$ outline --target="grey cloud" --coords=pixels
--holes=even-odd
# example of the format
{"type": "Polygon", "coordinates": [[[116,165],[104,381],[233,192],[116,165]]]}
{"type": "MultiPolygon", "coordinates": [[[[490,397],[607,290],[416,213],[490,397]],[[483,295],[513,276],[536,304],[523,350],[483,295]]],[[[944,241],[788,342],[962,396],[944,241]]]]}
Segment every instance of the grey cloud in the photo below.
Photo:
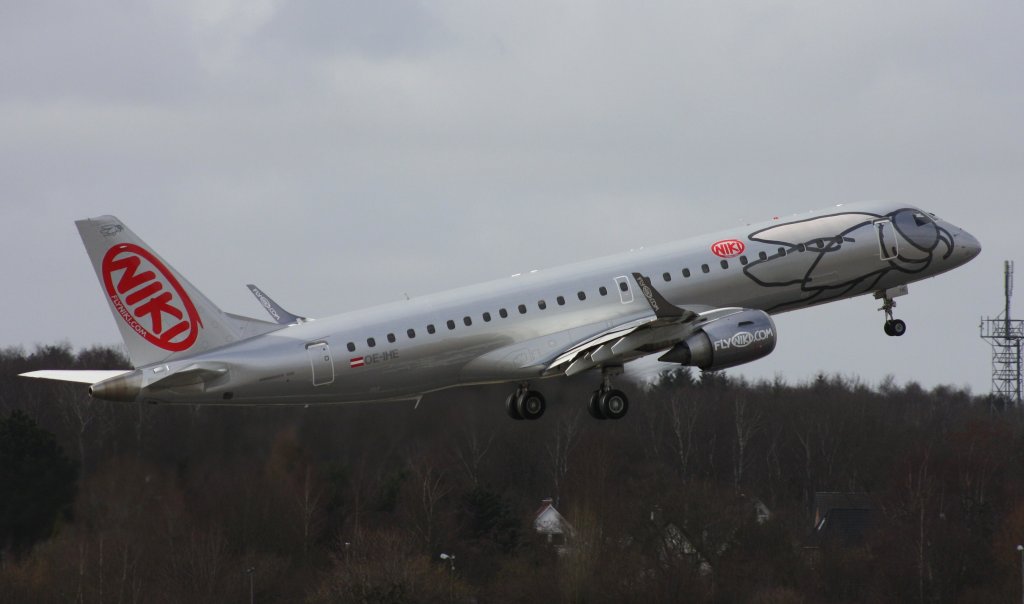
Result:
{"type": "Polygon", "coordinates": [[[3,331],[0,345],[70,338],[79,346],[118,338],[70,221],[83,216],[116,213],[224,308],[260,314],[243,283],[257,282],[289,309],[318,316],[492,278],[856,199],[889,198],[926,206],[973,231],[985,244],[985,254],[965,269],[915,288],[899,305],[912,331],[898,346],[883,336],[873,300],[853,301],[780,317],[782,342],[772,357],[742,370],[749,375],[805,376],[821,369],[863,373],[870,382],[889,372],[930,383],[951,379],[987,389],[987,350],[976,336],[976,315],[998,309],[1000,259],[1014,255],[1020,191],[1024,186],[1024,75],[1014,61],[1024,49],[1016,30],[1024,11],[1020,4],[939,2],[832,4],[770,3],[634,3],[288,2],[5,4],[0,30],[0,216],[16,233],[0,240],[5,280],[30,288],[34,296],[0,295],[0,313],[25,319],[3,331]],[[832,334],[820,351],[807,352],[822,332],[832,334]],[[28,262],[23,251],[43,246],[28,262]]]}

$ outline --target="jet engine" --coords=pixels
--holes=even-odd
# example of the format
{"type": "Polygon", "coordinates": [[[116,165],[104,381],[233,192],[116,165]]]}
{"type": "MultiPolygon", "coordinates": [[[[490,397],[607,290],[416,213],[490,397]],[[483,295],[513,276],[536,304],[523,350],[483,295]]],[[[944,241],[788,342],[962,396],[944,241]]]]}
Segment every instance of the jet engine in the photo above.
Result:
{"type": "Polygon", "coordinates": [[[717,370],[732,367],[762,358],[772,352],[776,344],[776,332],[774,322],[768,314],[760,310],[748,309],[708,322],[658,359],[659,361],[679,363],[683,365],[695,366],[703,370],[717,370]]]}

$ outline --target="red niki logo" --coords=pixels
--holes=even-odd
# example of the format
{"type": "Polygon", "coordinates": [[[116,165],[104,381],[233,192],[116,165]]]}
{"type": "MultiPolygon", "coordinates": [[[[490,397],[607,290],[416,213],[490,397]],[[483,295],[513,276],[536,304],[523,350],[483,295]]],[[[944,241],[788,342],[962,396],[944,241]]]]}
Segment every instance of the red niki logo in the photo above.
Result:
{"type": "Polygon", "coordinates": [[[710,246],[710,250],[716,255],[723,258],[731,258],[741,255],[745,250],[745,244],[741,241],[734,239],[724,240],[716,242],[710,246]]]}
{"type": "Polygon", "coordinates": [[[172,352],[184,351],[191,347],[197,339],[202,322],[194,305],[180,284],[169,270],[148,250],[133,244],[118,244],[108,250],[102,261],[103,280],[106,291],[119,315],[137,333],[156,346],[172,352]]]}

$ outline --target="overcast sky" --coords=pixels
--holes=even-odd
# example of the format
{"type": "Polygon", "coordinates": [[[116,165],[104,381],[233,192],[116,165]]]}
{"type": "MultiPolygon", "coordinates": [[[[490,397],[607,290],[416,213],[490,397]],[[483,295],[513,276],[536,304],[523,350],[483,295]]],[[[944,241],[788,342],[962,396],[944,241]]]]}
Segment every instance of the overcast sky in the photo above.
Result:
{"type": "Polygon", "coordinates": [[[885,337],[877,301],[865,297],[777,317],[780,342],[772,356],[731,373],[801,382],[821,371],[856,376],[873,385],[892,373],[898,383],[949,384],[989,392],[990,350],[978,336],[979,316],[997,314],[1002,306],[1002,261],[1020,257],[1024,167],[1024,2],[1013,1],[695,2],[432,1],[244,0],[36,2],[5,2],[0,9],[0,254],[0,347],[68,341],[76,347],[121,341],[72,221],[79,218],[114,213],[225,310],[264,317],[243,284],[256,282],[292,313],[323,316],[494,278],[846,202],[880,198],[922,206],[979,237],[984,253],[964,268],[911,287],[896,309],[910,329],[904,338],[885,337]]]}

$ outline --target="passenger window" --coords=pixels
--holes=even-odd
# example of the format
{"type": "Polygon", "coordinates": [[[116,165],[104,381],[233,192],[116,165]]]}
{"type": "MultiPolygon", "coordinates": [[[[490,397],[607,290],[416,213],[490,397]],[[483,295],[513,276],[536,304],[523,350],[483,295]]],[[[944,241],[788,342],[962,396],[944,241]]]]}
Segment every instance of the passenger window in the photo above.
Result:
{"type": "Polygon", "coordinates": [[[407,330],[407,336],[410,340],[411,339],[415,338],[416,334],[415,335],[415,330],[411,328],[407,330]]]}
{"type": "Polygon", "coordinates": [[[484,312],[482,316],[484,322],[490,322],[491,320],[491,316],[489,312],[484,312]]]}
{"type": "Polygon", "coordinates": [[[520,314],[524,314],[528,311],[527,310],[526,306],[523,304],[519,304],[517,308],[520,314]]]}
{"type": "Polygon", "coordinates": [[[352,342],[348,342],[347,344],[347,348],[349,352],[354,352],[356,348],[354,343],[352,342]]]}
{"type": "Polygon", "coordinates": [[[744,266],[748,264],[748,260],[746,256],[745,255],[741,255],[740,257],[740,261],[741,265],[745,265],[744,266]]]}
{"type": "Polygon", "coordinates": [[[727,260],[722,260],[720,263],[721,266],[723,270],[728,269],[729,265],[727,260]]]}
{"type": "Polygon", "coordinates": [[[387,339],[389,343],[394,343],[396,340],[394,333],[390,333],[388,334],[387,335],[387,339]]]}
{"type": "Polygon", "coordinates": [[[538,306],[540,310],[542,310],[546,309],[546,302],[543,300],[539,300],[538,302],[538,306]]]}
{"type": "Polygon", "coordinates": [[[708,274],[710,270],[709,265],[705,264],[703,264],[702,267],[702,272],[706,274],[707,272],[708,274]]]}
{"type": "Polygon", "coordinates": [[[428,334],[433,334],[437,331],[436,330],[435,326],[432,324],[428,324],[427,326],[427,330],[428,334]]]}
{"type": "Polygon", "coordinates": [[[464,316],[463,321],[465,326],[471,326],[472,322],[471,318],[468,316],[464,316]]]}
{"type": "Polygon", "coordinates": [[[628,291],[628,286],[627,282],[623,280],[618,282],[619,287],[620,291],[624,292],[628,291]]]}
{"type": "Polygon", "coordinates": [[[758,256],[760,260],[764,261],[765,260],[767,259],[767,255],[766,252],[762,251],[760,251],[758,256]]]}
{"type": "Polygon", "coordinates": [[[446,324],[449,330],[454,330],[455,328],[455,322],[452,320],[448,320],[446,324]]]}
{"type": "MultiPolygon", "coordinates": [[[[602,286],[599,288],[599,292],[601,296],[606,296],[608,292],[607,291],[606,287],[602,286]]],[[[585,295],[584,298],[580,298],[585,300],[585,295]]]]}
{"type": "Polygon", "coordinates": [[[560,305],[560,306],[565,304],[565,300],[563,296],[558,296],[556,299],[557,304],[560,305]]]}
{"type": "Polygon", "coordinates": [[[375,339],[371,337],[367,339],[367,345],[372,348],[373,347],[375,347],[375,339]]]}
{"type": "Polygon", "coordinates": [[[671,276],[669,272],[664,272],[663,275],[663,280],[666,282],[670,282],[671,280],[671,276]]]}
{"type": "Polygon", "coordinates": [[[691,275],[690,269],[686,268],[685,267],[682,271],[684,278],[689,278],[691,275]]]}
{"type": "Polygon", "coordinates": [[[499,311],[499,314],[501,318],[506,318],[508,317],[508,313],[506,309],[502,307],[499,311]]]}
{"type": "Polygon", "coordinates": [[[582,301],[586,300],[586,296],[585,292],[581,291],[579,291],[577,295],[578,299],[582,301]]]}

